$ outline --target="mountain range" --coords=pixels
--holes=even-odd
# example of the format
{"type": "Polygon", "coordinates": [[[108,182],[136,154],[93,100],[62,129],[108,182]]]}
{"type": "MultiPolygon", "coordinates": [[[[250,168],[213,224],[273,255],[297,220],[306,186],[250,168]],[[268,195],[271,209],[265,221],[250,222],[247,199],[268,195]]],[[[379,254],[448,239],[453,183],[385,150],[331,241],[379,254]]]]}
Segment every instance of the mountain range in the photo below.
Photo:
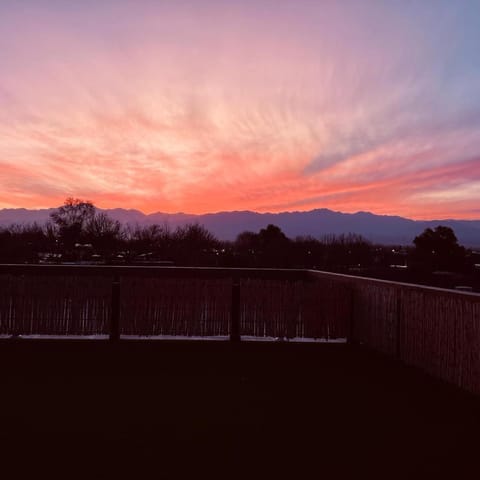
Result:
{"type": "MultiPolygon", "coordinates": [[[[308,235],[318,238],[328,234],[342,234],[353,233],[361,235],[372,241],[385,244],[406,245],[411,244],[414,238],[428,227],[433,228],[439,225],[449,226],[454,230],[460,243],[470,247],[480,247],[480,220],[455,220],[451,219],[433,220],[413,220],[397,216],[376,215],[368,212],[343,213],[325,209],[275,213],[261,213],[249,211],[238,211],[211,213],[199,215],[180,213],[171,214],[159,212],[150,214],[145,214],[138,210],[117,208],[102,210],[112,218],[124,224],[136,225],[166,224],[173,228],[190,223],[198,223],[202,225],[222,240],[234,240],[238,234],[246,230],[257,232],[271,223],[280,227],[289,238],[308,235]]],[[[0,226],[7,226],[13,223],[24,224],[36,222],[42,224],[49,220],[50,214],[55,208],[34,210],[20,209],[0,209],[0,226]]]]}

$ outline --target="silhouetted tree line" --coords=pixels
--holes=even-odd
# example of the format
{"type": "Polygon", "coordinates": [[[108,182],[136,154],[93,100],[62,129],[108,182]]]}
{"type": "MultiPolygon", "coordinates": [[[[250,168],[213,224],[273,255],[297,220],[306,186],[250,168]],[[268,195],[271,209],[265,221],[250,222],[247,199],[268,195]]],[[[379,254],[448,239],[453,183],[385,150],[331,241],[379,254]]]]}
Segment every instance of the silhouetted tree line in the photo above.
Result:
{"type": "Polygon", "coordinates": [[[221,241],[201,225],[191,224],[173,229],[167,225],[123,225],[96,209],[91,202],[68,198],[63,205],[53,212],[47,225],[13,225],[0,229],[0,263],[73,262],[119,264],[166,264],[197,266],[298,268],[310,268],[411,282],[448,286],[452,283],[478,283],[478,272],[474,266],[480,262],[474,253],[459,245],[453,230],[444,226],[426,230],[414,239],[412,247],[375,245],[357,234],[337,235],[327,235],[320,238],[300,236],[293,239],[288,238],[277,225],[269,225],[258,232],[245,231],[239,234],[234,242],[221,241]]]}

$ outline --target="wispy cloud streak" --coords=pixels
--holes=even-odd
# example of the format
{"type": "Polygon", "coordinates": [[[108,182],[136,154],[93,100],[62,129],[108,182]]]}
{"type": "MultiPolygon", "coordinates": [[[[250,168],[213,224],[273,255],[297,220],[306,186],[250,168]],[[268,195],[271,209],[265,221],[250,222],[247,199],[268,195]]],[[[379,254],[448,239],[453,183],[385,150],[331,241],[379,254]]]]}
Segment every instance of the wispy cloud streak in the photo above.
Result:
{"type": "Polygon", "coordinates": [[[364,210],[422,218],[435,216],[477,218],[480,198],[480,58],[477,54],[480,35],[474,18],[480,18],[478,2],[431,2],[390,4],[376,1],[352,2],[243,2],[237,5],[211,0],[197,5],[190,2],[115,1],[71,3],[44,0],[17,2],[8,0],[0,5],[0,206],[44,207],[60,204],[67,195],[86,197],[104,207],[123,206],[145,210],[200,212],[237,209],[277,210],[325,207],[348,211],[364,210]]]}

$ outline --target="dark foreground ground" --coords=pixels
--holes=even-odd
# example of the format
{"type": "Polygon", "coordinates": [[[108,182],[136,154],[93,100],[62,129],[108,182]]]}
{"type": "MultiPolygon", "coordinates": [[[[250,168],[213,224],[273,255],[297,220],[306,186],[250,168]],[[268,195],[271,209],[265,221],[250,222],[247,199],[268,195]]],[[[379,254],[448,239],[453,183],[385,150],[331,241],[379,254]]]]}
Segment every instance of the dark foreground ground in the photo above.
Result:
{"type": "Polygon", "coordinates": [[[341,344],[310,344],[199,342],[125,342],[114,345],[99,341],[51,341],[5,340],[0,343],[0,468],[3,478],[199,478],[453,478],[480,478],[480,400],[379,355],[341,344]]]}

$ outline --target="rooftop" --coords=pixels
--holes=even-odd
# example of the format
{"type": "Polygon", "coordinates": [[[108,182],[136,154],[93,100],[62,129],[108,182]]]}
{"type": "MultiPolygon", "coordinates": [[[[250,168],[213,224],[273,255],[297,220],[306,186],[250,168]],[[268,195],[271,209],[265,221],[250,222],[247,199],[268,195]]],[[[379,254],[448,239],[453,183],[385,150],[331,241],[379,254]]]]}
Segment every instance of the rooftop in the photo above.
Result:
{"type": "Polygon", "coordinates": [[[478,433],[480,425],[480,295],[312,271],[97,267],[0,266],[0,383],[0,450],[7,461],[3,465],[28,478],[53,468],[88,478],[139,477],[144,471],[152,478],[215,476],[226,478],[307,478],[306,470],[335,478],[438,478],[472,478],[466,473],[477,466],[478,433]],[[155,334],[194,337],[203,341],[153,340],[155,334]],[[301,340],[268,342],[271,337],[301,340]],[[213,335],[225,341],[207,340],[213,335]]]}
{"type": "Polygon", "coordinates": [[[480,409],[478,398],[402,364],[396,360],[360,347],[338,344],[191,342],[150,342],[124,341],[114,344],[104,341],[2,340],[0,344],[0,357],[2,366],[0,406],[0,448],[10,467],[25,474],[58,468],[83,472],[86,478],[112,478],[121,473],[136,479],[141,472],[150,471],[153,478],[171,478],[178,475],[223,474],[227,478],[272,478],[283,474],[296,475],[308,469],[345,478],[422,478],[436,478],[443,474],[455,478],[463,478],[469,468],[477,468],[480,409]]]}

